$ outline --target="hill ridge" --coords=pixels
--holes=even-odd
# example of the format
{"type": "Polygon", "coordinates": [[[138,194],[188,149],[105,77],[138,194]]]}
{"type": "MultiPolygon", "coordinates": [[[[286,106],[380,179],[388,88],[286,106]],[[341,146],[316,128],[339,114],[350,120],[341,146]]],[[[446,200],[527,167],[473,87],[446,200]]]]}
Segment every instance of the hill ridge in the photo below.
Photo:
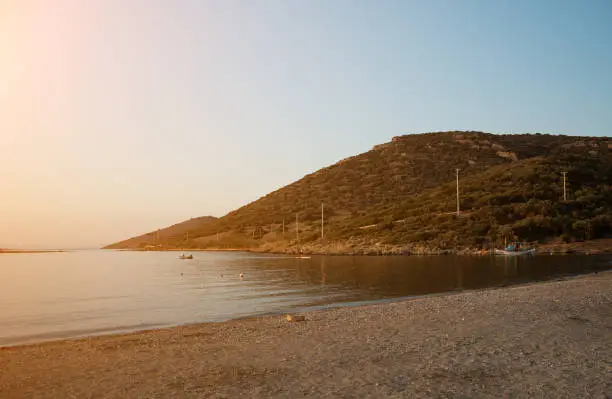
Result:
{"type": "MultiPolygon", "coordinates": [[[[208,220],[182,227],[189,231],[190,240],[181,244],[196,248],[239,248],[270,251],[354,252],[355,248],[385,247],[398,251],[402,248],[427,248],[437,250],[467,247],[481,247],[495,245],[499,229],[507,236],[518,235],[543,242],[557,238],[572,240],[605,236],[612,233],[612,201],[606,191],[612,183],[612,138],[535,134],[494,134],[475,131],[450,131],[395,136],[388,142],[373,146],[369,151],[346,158],[311,173],[217,219],[208,220]],[[460,170],[461,206],[471,214],[461,219],[443,220],[425,217],[428,212],[439,211],[452,212],[455,206],[456,168],[460,170]],[[551,193],[558,196],[561,169],[568,170],[573,197],[564,207],[551,200],[551,193]],[[547,201],[540,210],[548,219],[539,222],[548,223],[548,227],[534,227],[533,214],[520,211],[538,201],[547,201]],[[300,243],[288,231],[289,225],[295,230],[295,214],[300,220],[300,243]],[[410,229],[393,222],[414,214],[418,210],[420,218],[410,219],[410,229]],[[321,202],[325,207],[325,239],[320,238],[320,222],[321,202]],[[516,220],[509,220],[499,214],[499,210],[510,211],[511,207],[516,220]],[[360,229],[371,224],[387,226],[382,229],[360,229]],[[478,200],[479,193],[490,198],[487,203],[478,200]],[[444,229],[431,229],[432,224],[441,223],[444,229]],[[531,230],[520,226],[531,219],[531,230]]],[[[170,229],[161,246],[169,248],[179,246],[180,236],[177,229],[170,229]]],[[[108,247],[119,248],[126,246],[124,241],[108,247]]]]}

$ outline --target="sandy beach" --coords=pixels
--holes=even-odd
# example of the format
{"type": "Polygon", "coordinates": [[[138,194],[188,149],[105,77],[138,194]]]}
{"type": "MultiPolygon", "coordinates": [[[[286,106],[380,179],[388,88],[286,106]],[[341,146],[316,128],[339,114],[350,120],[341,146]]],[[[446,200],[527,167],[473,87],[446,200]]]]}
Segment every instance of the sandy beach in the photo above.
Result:
{"type": "Polygon", "coordinates": [[[564,280],[505,288],[428,297],[360,307],[329,309],[305,314],[306,321],[290,323],[280,316],[269,316],[218,323],[210,323],[130,334],[61,341],[0,349],[0,398],[110,398],[137,397],[158,398],[189,397],[487,397],[605,398],[612,396],[612,271],[564,280]]]}

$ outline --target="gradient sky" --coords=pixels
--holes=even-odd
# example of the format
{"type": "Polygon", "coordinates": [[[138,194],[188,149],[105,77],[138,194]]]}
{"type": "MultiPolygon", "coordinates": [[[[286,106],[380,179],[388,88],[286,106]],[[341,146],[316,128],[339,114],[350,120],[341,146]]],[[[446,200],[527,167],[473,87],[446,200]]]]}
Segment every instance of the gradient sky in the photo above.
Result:
{"type": "Polygon", "coordinates": [[[612,126],[612,2],[608,0],[445,0],[360,0],[0,0],[0,247],[96,247],[200,215],[219,216],[322,167],[361,152],[400,134],[447,130],[480,130],[492,132],[540,132],[582,135],[610,135],[612,126]]]}

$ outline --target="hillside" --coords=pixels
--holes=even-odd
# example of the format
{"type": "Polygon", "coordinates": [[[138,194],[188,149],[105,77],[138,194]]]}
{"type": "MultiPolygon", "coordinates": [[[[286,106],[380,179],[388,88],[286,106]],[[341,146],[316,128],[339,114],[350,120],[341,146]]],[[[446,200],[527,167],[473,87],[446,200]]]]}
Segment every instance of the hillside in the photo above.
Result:
{"type": "Polygon", "coordinates": [[[204,216],[190,219],[186,221],[161,229],[122,241],[105,247],[107,249],[133,249],[151,247],[165,246],[170,242],[175,243],[179,245],[186,242],[189,232],[215,222],[217,218],[210,216],[204,216]]]}
{"type": "MultiPolygon", "coordinates": [[[[215,220],[201,220],[179,228],[181,224],[168,228],[161,242],[166,247],[217,248],[243,248],[274,251],[348,252],[414,252],[487,247],[514,237],[542,242],[560,238],[567,241],[604,237],[612,233],[612,138],[577,137],[536,134],[496,135],[478,132],[441,132],[394,137],[391,142],[376,146],[371,150],[322,169],[215,220]],[[454,212],[456,205],[456,169],[460,169],[461,213],[459,217],[454,212]],[[320,236],[321,202],[325,211],[325,237],[320,236]],[[562,171],[567,171],[567,201],[563,201],[562,171]],[[296,238],[296,213],[299,217],[299,246],[296,238]],[[187,230],[190,238],[188,244],[184,241],[187,230]]],[[[134,248],[133,243],[129,240],[110,246],[114,248],[134,248]]]]}

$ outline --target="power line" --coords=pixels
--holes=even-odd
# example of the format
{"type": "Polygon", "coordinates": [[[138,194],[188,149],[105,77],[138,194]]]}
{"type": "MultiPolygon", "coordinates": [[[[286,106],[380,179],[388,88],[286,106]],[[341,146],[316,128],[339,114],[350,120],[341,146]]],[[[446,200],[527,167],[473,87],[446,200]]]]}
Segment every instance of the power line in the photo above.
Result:
{"type": "Polygon", "coordinates": [[[298,213],[296,213],[296,239],[298,246],[299,244],[299,228],[298,213]]]}
{"type": "Polygon", "coordinates": [[[323,240],[324,236],[324,205],[322,201],[321,206],[321,237],[323,240]]]}
{"type": "Polygon", "coordinates": [[[457,214],[459,217],[460,212],[460,208],[459,185],[459,171],[461,170],[457,168],[456,171],[456,192],[457,210],[457,214]]]}
{"type": "Polygon", "coordinates": [[[567,200],[566,183],[566,176],[568,172],[564,172],[566,171],[560,173],[564,174],[563,175],[563,199],[565,203],[567,200]]]}

